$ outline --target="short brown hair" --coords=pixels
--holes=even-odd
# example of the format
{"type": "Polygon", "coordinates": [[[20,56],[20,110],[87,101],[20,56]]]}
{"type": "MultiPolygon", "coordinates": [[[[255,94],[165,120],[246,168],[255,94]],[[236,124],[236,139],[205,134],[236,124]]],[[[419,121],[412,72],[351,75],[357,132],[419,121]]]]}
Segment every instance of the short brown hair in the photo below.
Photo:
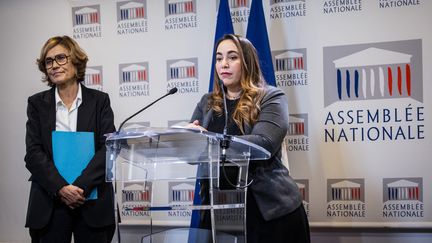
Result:
{"type": "Polygon", "coordinates": [[[47,82],[48,86],[54,86],[54,84],[50,81],[45,64],[45,59],[47,54],[49,50],[58,45],[60,45],[67,49],[70,53],[70,60],[75,67],[77,71],[76,76],[78,82],[84,81],[85,75],[86,65],[88,60],[88,56],[84,51],[78,44],[77,42],[68,36],[56,36],[47,40],[41,50],[40,55],[36,62],[40,71],[45,75],[41,78],[43,82],[47,82]]]}

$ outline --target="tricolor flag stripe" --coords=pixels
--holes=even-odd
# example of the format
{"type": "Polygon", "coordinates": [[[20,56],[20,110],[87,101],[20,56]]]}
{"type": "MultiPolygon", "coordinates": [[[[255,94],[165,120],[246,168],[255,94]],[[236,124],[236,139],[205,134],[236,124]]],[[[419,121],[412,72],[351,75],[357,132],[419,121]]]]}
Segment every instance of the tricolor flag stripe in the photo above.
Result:
{"type": "Polygon", "coordinates": [[[400,66],[398,66],[397,69],[397,79],[398,77],[397,85],[399,94],[402,95],[402,72],[400,66]]]}
{"type": "Polygon", "coordinates": [[[362,84],[363,98],[366,98],[367,94],[367,86],[366,71],[363,67],[362,69],[362,84]]]}
{"type": "Polygon", "coordinates": [[[391,97],[393,94],[393,80],[392,71],[391,67],[386,68],[388,69],[388,90],[391,97]]]}
{"type": "Polygon", "coordinates": [[[384,89],[385,83],[384,72],[382,68],[383,67],[379,67],[379,87],[381,95],[382,96],[384,96],[384,89]]]}
{"type": "Polygon", "coordinates": [[[360,97],[359,96],[359,75],[357,70],[355,70],[354,75],[354,90],[356,98],[360,97]]]}
{"type": "Polygon", "coordinates": [[[375,74],[374,69],[370,69],[370,86],[371,96],[373,97],[375,94],[375,74]]]}
{"type": "Polygon", "coordinates": [[[411,74],[410,65],[408,64],[406,64],[406,85],[408,96],[411,96],[411,74]]]}
{"type": "Polygon", "coordinates": [[[348,98],[350,98],[350,83],[351,83],[349,70],[346,70],[346,90],[348,98]]]}
{"type": "Polygon", "coordinates": [[[341,101],[342,97],[342,77],[341,70],[339,69],[337,69],[337,89],[338,97],[341,101]]]}

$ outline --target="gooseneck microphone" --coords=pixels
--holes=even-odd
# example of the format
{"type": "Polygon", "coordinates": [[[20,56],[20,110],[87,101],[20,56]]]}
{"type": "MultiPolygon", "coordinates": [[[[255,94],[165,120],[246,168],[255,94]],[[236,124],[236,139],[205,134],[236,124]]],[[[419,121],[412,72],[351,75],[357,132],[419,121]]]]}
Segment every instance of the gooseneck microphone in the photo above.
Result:
{"type": "Polygon", "coordinates": [[[226,96],[224,88],[224,84],[223,84],[222,80],[218,80],[219,85],[222,91],[223,99],[224,110],[225,118],[225,122],[223,130],[223,133],[224,137],[227,136],[228,118],[228,113],[226,100],[226,96]]]}
{"type": "Polygon", "coordinates": [[[227,134],[228,124],[228,119],[229,121],[228,112],[226,98],[226,96],[224,86],[222,80],[218,80],[218,83],[221,89],[223,98],[224,112],[225,118],[225,122],[223,130],[223,139],[220,141],[221,153],[220,157],[221,161],[222,172],[227,182],[231,187],[239,189],[243,189],[246,188],[252,184],[253,180],[243,186],[237,185],[234,184],[227,175],[225,167],[225,163],[227,162],[226,151],[229,147],[231,140],[231,136],[227,134]]]}
{"type": "Polygon", "coordinates": [[[228,149],[229,148],[230,138],[227,133],[228,125],[228,121],[229,117],[228,116],[228,112],[226,100],[226,96],[224,88],[225,88],[223,82],[219,78],[218,83],[221,89],[223,98],[224,112],[225,118],[225,122],[223,130],[223,138],[221,141],[220,145],[222,149],[221,158],[224,163],[226,159],[226,149],[228,149]]]}
{"type": "Polygon", "coordinates": [[[117,132],[118,134],[121,130],[121,129],[126,122],[137,115],[151,106],[155,103],[164,98],[167,96],[174,94],[178,91],[177,87],[173,87],[175,88],[170,89],[167,93],[154,101],[140,110],[135,113],[126,119],[121,123],[117,132]]]}

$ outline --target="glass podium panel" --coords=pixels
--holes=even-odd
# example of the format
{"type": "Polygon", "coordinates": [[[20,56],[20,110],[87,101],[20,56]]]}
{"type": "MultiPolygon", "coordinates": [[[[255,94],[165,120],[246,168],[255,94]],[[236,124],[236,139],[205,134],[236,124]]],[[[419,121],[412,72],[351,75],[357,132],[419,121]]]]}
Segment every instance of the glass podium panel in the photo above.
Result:
{"type": "MultiPolygon", "coordinates": [[[[200,237],[206,232],[210,232],[210,242],[226,242],[218,240],[220,235],[229,236],[236,235],[235,239],[244,239],[240,242],[244,242],[246,229],[245,218],[246,197],[248,180],[248,166],[250,160],[261,160],[269,158],[270,153],[261,147],[237,137],[224,136],[216,133],[187,129],[148,128],[144,129],[129,130],[118,133],[107,134],[106,147],[106,181],[117,183],[131,183],[142,184],[142,190],[126,194],[122,191],[121,200],[132,200],[136,196],[146,198],[147,202],[144,206],[130,208],[129,210],[144,211],[150,215],[150,222],[157,222],[157,216],[162,211],[168,211],[189,210],[197,213],[199,220],[195,233],[199,233],[200,237]],[[154,189],[157,184],[172,183],[171,190],[169,196],[164,198],[161,191],[154,189]],[[199,185],[200,189],[199,195],[195,195],[195,185],[199,185]],[[228,148],[221,148],[221,142],[228,143],[228,148]],[[195,197],[200,197],[199,203],[193,203],[195,197]],[[191,183],[180,183],[185,180],[191,183]]],[[[167,239],[179,234],[187,234],[185,229],[177,231],[172,231],[162,238],[167,239]]],[[[188,228],[187,232],[189,236],[192,229],[188,228]]],[[[118,194],[115,200],[119,200],[118,194]]]]}
{"type": "MultiPolygon", "coordinates": [[[[176,129],[150,128],[107,134],[106,142],[107,154],[106,181],[140,181],[144,180],[148,181],[168,179],[181,179],[218,178],[218,170],[213,171],[214,174],[210,174],[211,167],[202,165],[211,163],[215,169],[219,162],[220,150],[220,141],[224,139],[224,135],[210,132],[205,132],[193,129],[176,129]],[[195,169],[200,166],[200,170],[195,169]]],[[[226,151],[227,158],[230,162],[237,163],[243,163],[251,158],[255,160],[269,158],[270,153],[261,147],[249,142],[236,137],[230,137],[229,147],[226,151]]]]}

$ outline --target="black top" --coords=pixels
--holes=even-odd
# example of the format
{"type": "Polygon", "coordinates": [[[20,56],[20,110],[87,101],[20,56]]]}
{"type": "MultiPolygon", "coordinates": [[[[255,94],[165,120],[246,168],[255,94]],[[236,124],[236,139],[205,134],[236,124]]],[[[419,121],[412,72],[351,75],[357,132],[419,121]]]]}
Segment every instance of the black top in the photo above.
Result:
{"type": "MultiPolygon", "coordinates": [[[[227,134],[230,135],[242,135],[241,131],[237,125],[232,118],[232,116],[238,103],[239,99],[234,100],[226,99],[226,101],[228,113],[229,121],[228,119],[227,134]]],[[[211,120],[208,127],[208,131],[209,131],[222,134],[223,132],[224,127],[225,123],[225,112],[222,113],[222,115],[219,115],[214,112],[211,120]]]]}
{"type": "MultiPolygon", "coordinates": [[[[239,173],[239,167],[235,166],[225,166],[223,161],[221,168],[222,174],[220,178],[219,185],[219,189],[223,190],[227,189],[229,190],[234,189],[233,184],[236,184],[239,173]]],[[[238,103],[239,99],[233,100],[226,99],[229,120],[227,126],[227,135],[242,135],[241,131],[237,125],[232,118],[232,116],[238,103]]],[[[214,112],[211,120],[208,127],[208,131],[219,133],[223,133],[225,122],[225,112],[222,113],[222,115],[219,115],[214,112]]]]}

